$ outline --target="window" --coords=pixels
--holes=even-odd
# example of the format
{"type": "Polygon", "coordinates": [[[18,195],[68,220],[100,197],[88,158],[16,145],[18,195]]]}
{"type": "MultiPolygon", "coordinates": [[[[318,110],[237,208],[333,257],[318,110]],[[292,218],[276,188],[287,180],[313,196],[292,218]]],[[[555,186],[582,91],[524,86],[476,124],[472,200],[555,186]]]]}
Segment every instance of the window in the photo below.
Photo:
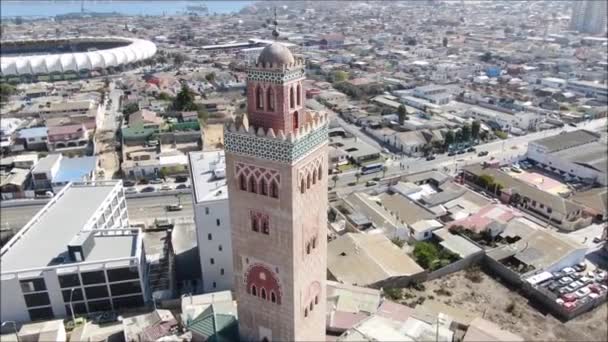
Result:
{"type": "Polygon", "coordinates": [[[257,218],[256,217],[252,217],[252,229],[254,232],[258,232],[259,231],[258,222],[257,218]]]}
{"type": "Polygon", "coordinates": [[[109,298],[108,300],[90,301],[88,303],[89,308],[89,312],[95,312],[108,311],[112,309],[111,304],[109,298]]]}
{"type": "Polygon", "coordinates": [[[105,283],[106,283],[106,279],[104,271],[94,271],[90,272],[85,272],[81,273],[82,281],[84,285],[92,284],[105,283]]]}
{"type": "Polygon", "coordinates": [[[551,207],[547,207],[547,211],[548,213],[552,213],[552,208],[551,207]]]}
{"type": "Polygon", "coordinates": [[[66,290],[62,290],[62,296],[65,303],[69,303],[70,301],[70,296],[73,297],[71,298],[72,302],[79,301],[83,300],[83,294],[81,289],[74,289],[74,292],[70,289],[66,290]]]}
{"type": "Polygon", "coordinates": [[[218,248],[219,251],[222,251],[223,250],[222,245],[219,245],[218,248]]]}
{"type": "Polygon", "coordinates": [[[306,246],[306,253],[309,254],[310,254],[311,248],[311,247],[310,243],[307,243],[306,246]]]}
{"type": "Polygon", "coordinates": [[[323,167],[319,166],[318,171],[318,180],[320,181],[322,178],[322,168],[323,167]]]}
{"type": "Polygon", "coordinates": [[[268,195],[267,184],[265,179],[263,177],[260,182],[260,193],[265,196],[267,196],[268,195]]]}
{"type": "Polygon", "coordinates": [[[129,294],[134,294],[142,292],[141,289],[139,281],[132,281],[128,282],[124,282],[115,284],[110,284],[110,288],[112,296],[119,296],[129,294]]]}
{"type": "Polygon", "coordinates": [[[303,178],[301,181],[300,189],[301,187],[301,193],[304,194],[305,192],[306,187],[305,186],[305,182],[303,178]]]}
{"type": "Polygon", "coordinates": [[[266,218],[262,220],[262,232],[267,235],[269,234],[269,225],[268,218],[266,218]]]}
{"type": "Polygon", "coordinates": [[[306,188],[309,189],[310,189],[311,183],[311,178],[309,173],[307,176],[306,184],[306,188]]]}
{"type": "Polygon", "coordinates": [[[209,215],[210,210],[209,209],[208,207],[205,207],[205,214],[208,215],[209,215]]]}
{"type": "Polygon", "coordinates": [[[220,275],[224,275],[225,272],[223,268],[221,268],[220,271],[220,275]]]}
{"type": "Polygon", "coordinates": [[[270,111],[274,111],[274,93],[272,87],[269,87],[267,91],[267,96],[266,100],[267,104],[267,110],[270,111]]]}
{"type": "Polygon", "coordinates": [[[318,295],[316,295],[315,298],[314,302],[316,306],[317,303],[318,305],[318,295]]]}
{"type": "Polygon", "coordinates": [[[304,317],[308,317],[308,308],[305,308],[304,313],[304,317]]]}
{"type": "Polygon", "coordinates": [[[216,286],[216,282],[213,282],[212,286],[215,290],[216,286]]]}
{"type": "MultiPolygon", "coordinates": [[[[72,303],[72,306],[74,309],[75,314],[79,314],[78,315],[87,313],[87,309],[85,304],[83,303],[72,303]]],[[[67,305],[65,305],[66,313],[69,316],[71,316],[71,309],[69,304],[67,305]]]]}
{"type": "Polygon", "coordinates": [[[45,279],[39,278],[38,279],[22,280],[20,282],[21,288],[23,293],[33,292],[38,291],[44,291],[46,290],[46,286],[44,280],[45,279]]]}
{"type": "Polygon", "coordinates": [[[311,302],[309,306],[310,311],[313,311],[313,303],[311,302]]]}
{"type": "Polygon", "coordinates": [[[289,95],[290,101],[290,108],[295,108],[295,103],[294,88],[292,87],[290,87],[290,91],[289,95]]]}
{"type": "Polygon", "coordinates": [[[313,249],[317,247],[316,246],[317,239],[315,236],[312,241],[312,247],[313,249]]]}
{"type": "Polygon", "coordinates": [[[212,234],[210,233],[208,233],[208,240],[212,240],[212,234]]]}
{"type": "Polygon", "coordinates": [[[272,292],[271,290],[270,294],[270,298],[272,303],[276,303],[276,296],[273,290],[272,292]]]}
{"type": "Polygon", "coordinates": [[[312,184],[316,184],[317,176],[317,171],[315,170],[313,170],[312,180],[312,184]]]}
{"type": "Polygon", "coordinates": [[[261,291],[261,298],[265,300],[266,298],[266,292],[264,288],[262,288],[261,291]]]}
{"type": "Polygon", "coordinates": [[[276,182],[276,181],[273,180],[271,183],[270,188],[270,193],[271,197],[276,198],[280,197],[279,196],[278,191],[278,186],[276,182]]]}
{"type": "Polygon", "coordinates": [[[296,110],[293,114],[293,129],[296,130],[298,129],[299,125],[299,120],[298,113],[296,110]]]}
{"type": "Polygon", "coordinates": [[[119,268],[115,269],[109,269],[105,272],[107,272],[108,280],[110,282],[128,280],[134,279],[138,279],[139,278],[139,274],[137,268],[119,268]]]}
{"type": "Polygon", "coordinates": [[[249,179],[249,192],[253,193],[257,193],[257,185],[255,180],[253,176],[252,175],[249,179]]]}
{"type": "Polygon", "coordinates": [[[213,265],[214,263],[214,258],[210,258],[210,264],[213,265]]]}
{"type": "Polygon", "coordinates": [[[29,309],[28,312],[32,321],[47,320],[54,318],[54,315],[51,307],[44,307],[46,308],[29,309]]]}
{"type": "Polygon", "coordinates": [[[100,286],[94,286],[85,288],[85,294],[88,300],[89,299],[100,298],[109,297],[109,295],[108,290],[106,285],[102,285],[100,286]]]}
{"type": "Polygon", "coordinates": [[[142,295],[135,295],[137,296],[132,296],[124,297],[113,299],[113,303],[114,307],[115,310],[119,309],[137,307],[143,306],[143,300],[142,295]]]}
{"type": "Polygon", "coordinates": [[[256,108],[259,109],[263,109],[263,92],[262,88],[258,85],[256,89],[256,108]]]}
{"type": "Polygon", "coordinates": [[[296,92],[297,100],[297,105],[300,106],[301,104],[301,87],[298,83],[296,92]]]}
{"type": "MultiPolygon", "coordinates": [[[[247,191],[247,184],[245,176],[242,173],[239,177],[239,184],[240,190],[245,191],[247,191]]],[[[208,214],[208,210],[206,210],[207,215],[208,214]]]]}
{"type": "Polygon", "coordinates": [[[80,286],[80,280],[78,276],[78,274],[68,274],[66,275],[62,275],[58,276],[59,283],[62,288],[80,286]]]}
{"type": "Polygon", "coordinates": [[[27,307],[33,307],[50,305],[50,300],[47,292],[40,292],[42,293],[25,294],[24,297],[26,304],[27,307]]]}
{"type": "Polygon", "coordinates": [[[221,222],[220,223],[220,219],[216,219],[216,226],[220,226],[221,222]]]}
{"type": "Polygon", "coordinates": [[[251,294],[255,296],[257,296],[257,289],[255,285],[252,285],[251,290],[251,294]]]}

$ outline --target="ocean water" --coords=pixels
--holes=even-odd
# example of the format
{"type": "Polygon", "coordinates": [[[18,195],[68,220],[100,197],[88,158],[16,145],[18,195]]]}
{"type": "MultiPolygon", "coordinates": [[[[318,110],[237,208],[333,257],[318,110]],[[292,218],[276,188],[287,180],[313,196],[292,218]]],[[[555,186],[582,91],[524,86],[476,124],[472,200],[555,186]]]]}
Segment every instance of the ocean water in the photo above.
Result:
{"type": "MultiPolygon", "coordinates": [[[[161,1],[151,0],[145,1],[141,0],[137,1],[121,0],[84,0],[84,6],[85,12],[105,12],[103,13],[115,12],[126,15],[148,15],[153,16],[164,15],[173,15],[186,12],[186,6],[206,5],[210,14],[216,13],[223,14],[237,12],[254,1],[161,1]]],[[[33,17],[50,17],[70,13],[79,13],[81,10],[82,1],[78,0],[24,0],[20,1],[10,0],[0,0],[0,12],[2,17],[15,17],[20,16],[24,18],[33,17]]]]}

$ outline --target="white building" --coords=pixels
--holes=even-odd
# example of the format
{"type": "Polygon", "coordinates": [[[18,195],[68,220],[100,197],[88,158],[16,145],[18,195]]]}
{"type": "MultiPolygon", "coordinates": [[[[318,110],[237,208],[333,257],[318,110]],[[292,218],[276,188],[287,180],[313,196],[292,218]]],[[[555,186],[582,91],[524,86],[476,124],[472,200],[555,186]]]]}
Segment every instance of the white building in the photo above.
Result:
{"type": "Polygon", "coordinates": [[[142,235],[138,229],[130,229],[125,198],[120,180],[84,183],[70,183],[53,198],[1,249],[0,315],[3,321],[27,322],[70,316],[72,306],[75,313],[82,314],[142,306],[148,297],[147,280],[142,235]]]}
{"type": "Polygon", "coordinates": [[[225,178],[225,160],[223,151],[214,151],[212,152],[190,152],[189,157],[194,211],[203,287],[203,292],[212,292],[232,289],[233,277],[233,263],[231,241],[231,230],[228,197],[228,191],[225,178]]]}
{"type": "Polygon", "coordinates": [[[599,134],[583,130],[579,130],[571,132],[565,133],[529,142],[527,153],[527,157],[537,162],[540,166],[569,177],[594,181],[604,186],[608,184],[607,176],[608,168],[608,147],[605,141],[601,141],[599,134]]]}
{"type": "Polygon", "coordinates": [[[608,98],[608,84],[603,84],[587,81],[568,81],[567,86],[566,84],[566,89],[573,92],[602,98],[608,98]]]}
{"type": "Polygon", "coordinates": [[[524,130],[534,129],[541,121],[542,117],[536,114],[528,112],[521,112],[510,114],[478,106],[472,106],[465,112],[465,116],[473,118],[482,121],[503,131],[508,132],[514,127],[524,130]]]}

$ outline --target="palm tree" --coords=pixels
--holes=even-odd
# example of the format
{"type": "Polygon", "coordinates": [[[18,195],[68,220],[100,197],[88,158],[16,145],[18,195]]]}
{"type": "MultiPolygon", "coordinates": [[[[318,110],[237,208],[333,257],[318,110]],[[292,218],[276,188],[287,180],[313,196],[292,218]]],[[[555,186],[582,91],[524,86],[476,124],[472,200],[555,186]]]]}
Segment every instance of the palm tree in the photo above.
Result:
{"type": "Polygon", "coordinates": [[[336,174],[331,177],[333,178],[331,178],[334,183],[334,188],[336,187],[337,183],[338,179],[339,181],[339,176],[336,174]]]}
{"type": "Polygon", "coordinates": [[[384,178],[387,171],[388,171],[388,168],[385,164],[382,169],[383,177],[381,178],[384,178]]]}
{"type": "Polygon", "coordinates": [[[361,176],[362,176],[360,172],[358,172],[355,174],[356,182],[357,183],[359,183],[359,180],[361,176]]]}

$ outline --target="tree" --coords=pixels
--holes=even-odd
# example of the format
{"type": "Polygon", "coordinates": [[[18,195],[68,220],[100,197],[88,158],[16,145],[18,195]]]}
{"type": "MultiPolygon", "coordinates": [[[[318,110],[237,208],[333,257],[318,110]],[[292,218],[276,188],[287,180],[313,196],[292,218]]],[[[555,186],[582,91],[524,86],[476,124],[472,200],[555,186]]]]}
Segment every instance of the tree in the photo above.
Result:
{"type": "Polygon", "coordinates": [[[450,145],[454,144],[455,140],[455,135],[453,130],[448,130],[444,138],[444,144],[445,148],[449,148],[450,145]]]}
{"type": "Polygon", "coordinates": [[[480,128],[480,121],[478,120],[474,120],[471,126],[471,135],[473,139],[477,139],[479,138],[480,128]]]}
{"type": "Polygon", "coordinates": [[[478,177],[478,184],[483,187],[486,188],[490,187],[493,183],[494,185],[494,179],[492,176],[485,174],[483,174],[478,177]]]}
{"type": "Polygon", "coordinates": [[[15,94],[16,92],[16,88],[10,84],[2,83],[0,85],[0,102],[5,102],[10,96],[15,94]]]}
{"type": "Polygon", "coordinates": [[[198,106],[194,102],[194,94],[190,90],[188,86],[184,83],[180,91],[177,95],[173,103],[173,108],[178,111],[197,111],[199,110],[198,106]]]}
{"type": "Polygon", "coordinates": [[[186,57],[184,54],[180,53],[175,53],[173,57],[173,61],[175,65],[180,66],[185,62],[187,58],[186,57]]]}
{"type": "Polygon", "coordinates": [[[383,176],[382,177],[384,178],[386,174],[387,170],[388,172],[388,168],[385,164],[382,168],[382,172],[383,176]]]}
{"type": "Polygon", "coordinates": [[[417,43],[416,39],[414,38],[408,38],[407,43],[407,45],[411,46],[415,46],[417,43]]]}
{"type": "Polygon", "coordinates": [[[206,74],[205,78],[208,82],[212,82],[214,81],[216,76],[214,72],[213,72],[206,74]]]}
{"type": "Polygon", "coordinates": [[[341,70],[337,70],[339,71],[335,71],[332,75],[334,83],[335,82],[342,82],[348,80],[349,76],[350,75],[346,72],[341,70]]]}
{"type": "Polygon", "coordinates": [[[171,101],[172,99],[172,98],[169,94],[165,92],[161,92],[158,96],[159,101],[160,100],[167,101],[171,101]]]}
{"type": "Polygon", "coordinates": [[[403,298],[403,294],[402,289],[398,288],[387,288],[383,289],[383,292],[386,297],[392,300],[399,300],[403,298]]]}
{"type": "Polygon", "coordinates": [[[403,124],[404,121],[408,119],[407,115],[407,111],[404,105],[403,104],[399,106],[397,112],[400,124],[403,124]]]}
{"type": "Polygon", "coordinates": [[[435,261],[439,259],[439,252],[436,246],[428,242],[419,242],[415,244],[413,253],[414,257],[419,265],[425,269],[429,269],[435,261]]]}
{"type": "Polygon", "coordinates": [[[123,107],[123,113],[126,117],[127,116],[139,110],[139,107],[137,103],[130,103],[123,107]]]}
{"type": "Polygon", "coordinates": [[[447,47],[448,43],[448,41],[447,37],[444,37],[442,41],[443,47],[447,47]]]}
{"type": "Polygon", "coordinates": [[[471,136],[471,127],[469,124],[466,124],[461,128],[461,132],[463,141],[467,141],[470,140],[471,136]]]}
{"type": "Polygon", "coordinates": [[[339,180],[339,176],[336,174],[331,177],[333,178],[331,178],[334,183],[334,187],[338,186],[337,185],[337,181],[339,180]]]}
{"type": "Polygon", "coordinates": [[[485,52],[480,58],[481,60],[485,62],[489,62],[492,58],[492,56],[491,52],[485,52]]]}
{"type": "Polygon", "coordinates": [[[513,193],[510,197],[509,199],[509,203],[514,206],[517,206],[521,204],[522,200],[522,199],[521,195],[517,193],[513,193]]]}
{"type": "Polygon", "coordinates": [[[355,174],[356,182],[357,183],[359,183],[359,181],[362,175],[360,172],[358,172],[355,174]]]}

